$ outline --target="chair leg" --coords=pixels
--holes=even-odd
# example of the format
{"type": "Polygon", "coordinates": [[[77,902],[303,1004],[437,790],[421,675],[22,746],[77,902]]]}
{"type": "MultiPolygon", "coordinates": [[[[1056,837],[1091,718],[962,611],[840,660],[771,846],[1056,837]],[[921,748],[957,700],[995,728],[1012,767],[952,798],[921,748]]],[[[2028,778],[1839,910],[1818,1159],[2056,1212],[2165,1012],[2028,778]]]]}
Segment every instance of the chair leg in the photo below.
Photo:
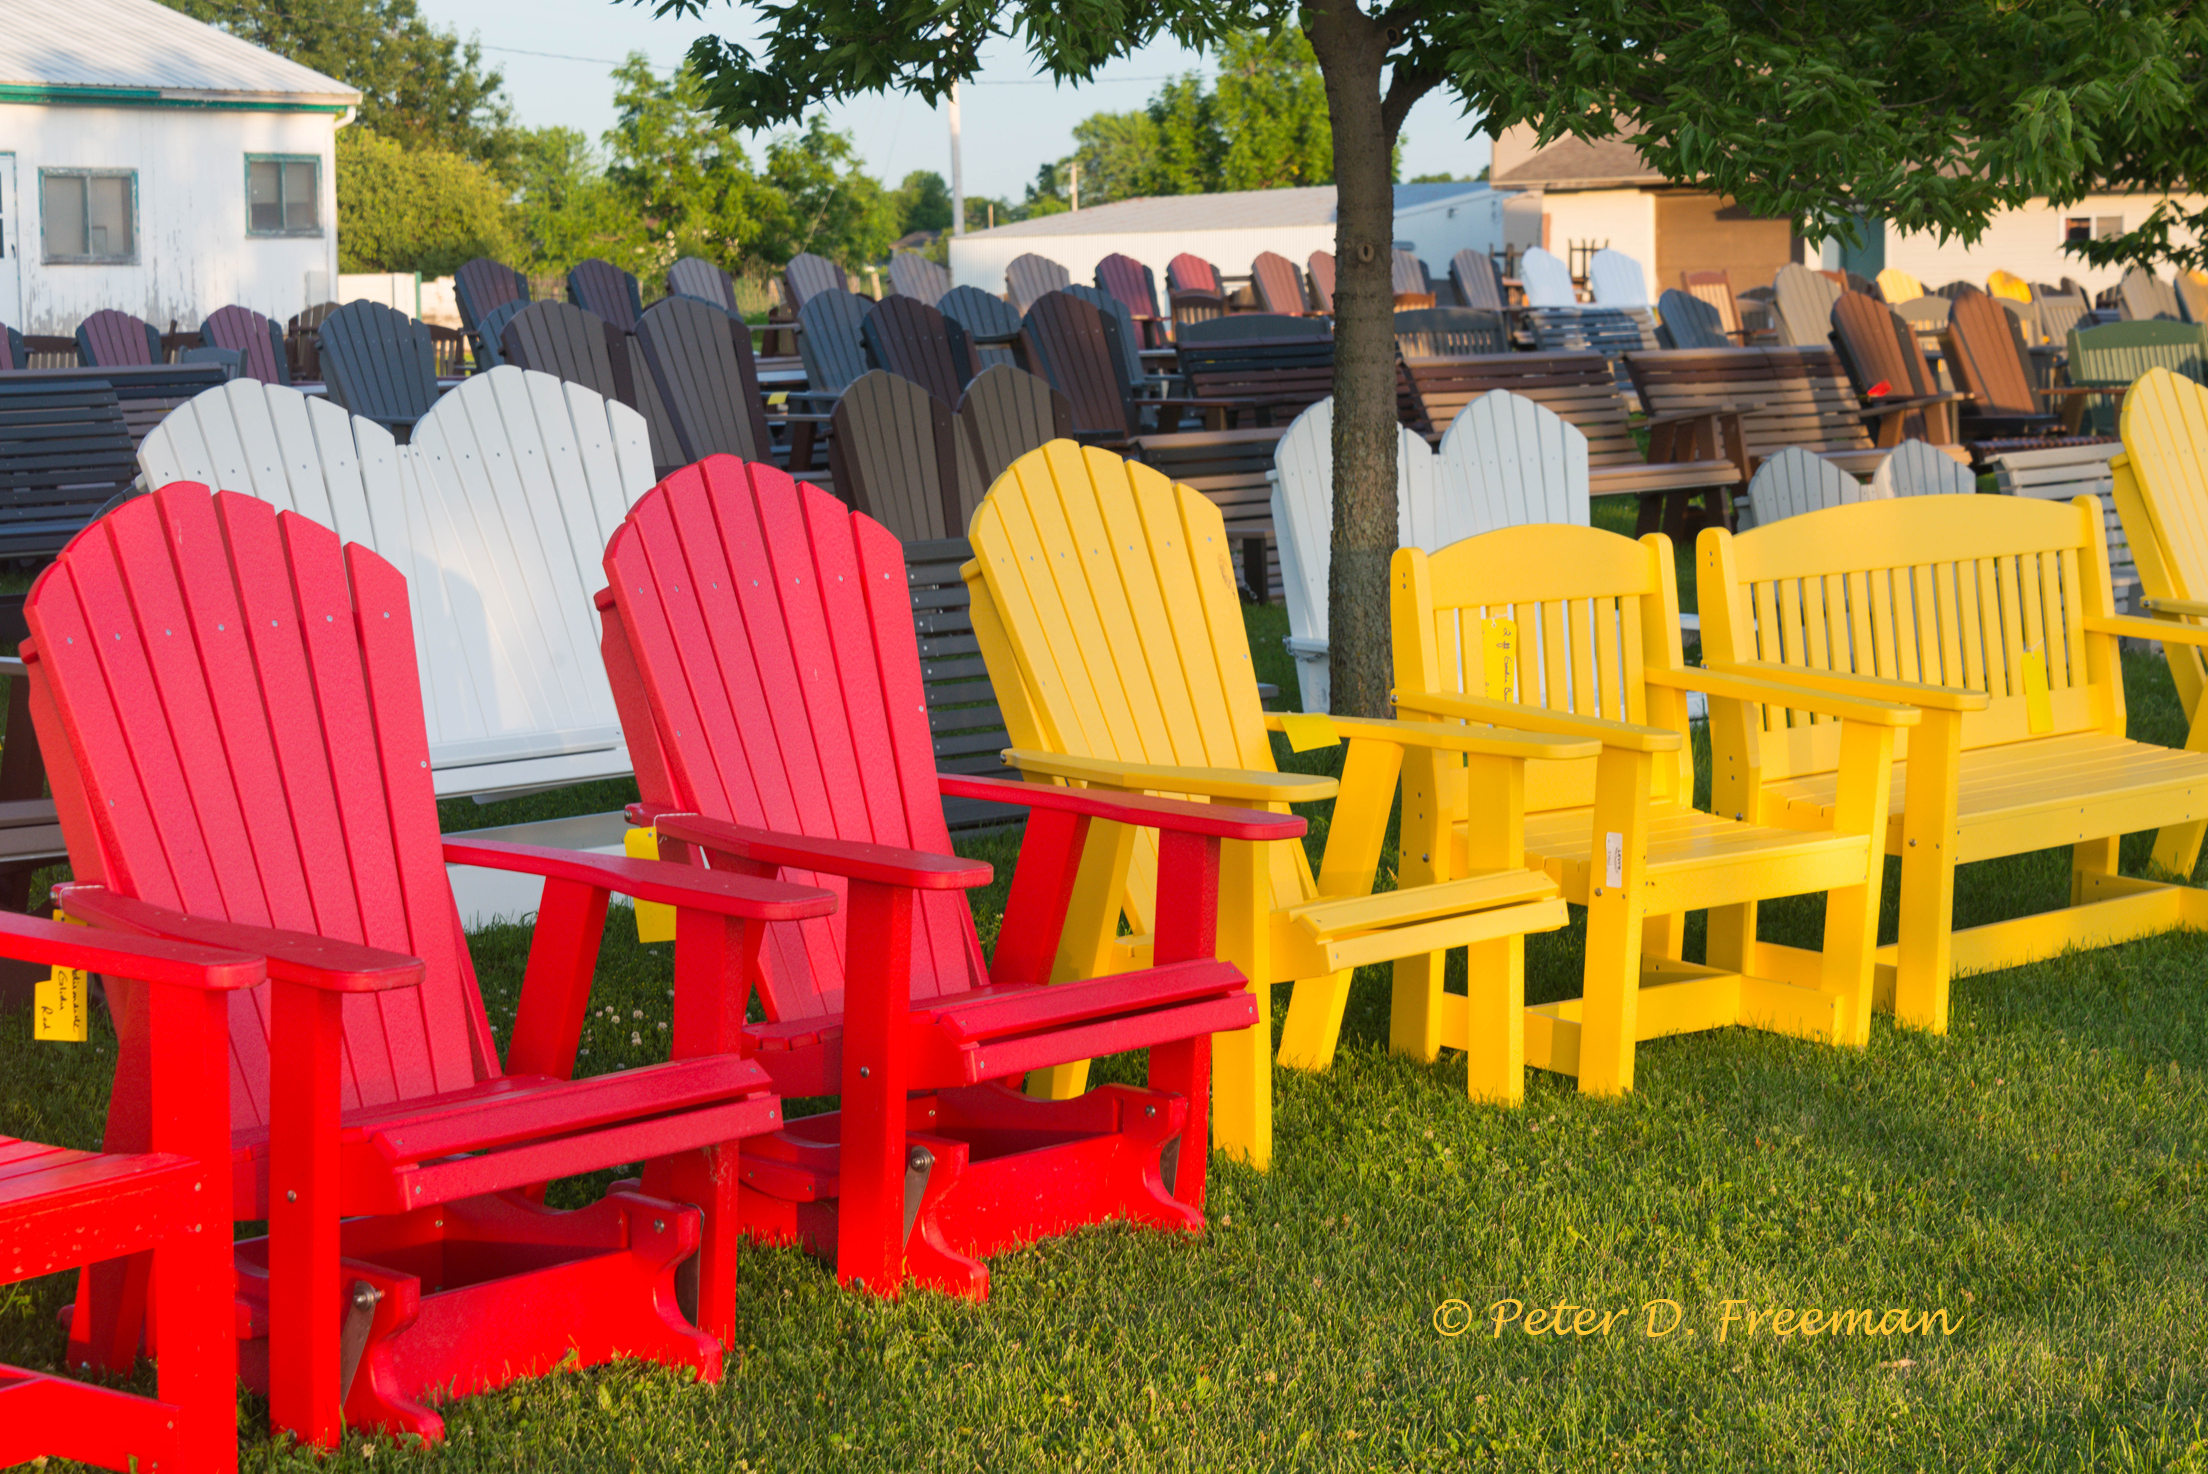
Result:
{"type": "Polygon", "coordinates": [[[1605,749],[1598,759],[1593,825],[1596,868],[1588,906],[1579,1049],[1579,1087],[1582,1093],[1612,1096],[1627,1094],[1633,1088],[1637,1029],[1637,996],[1645,915],[1643,907],[1652,762],[1648,754],[1605,749]]]}
{"type": "Polygon", "coordinates": [[[1221,843],[1217,946],[1219,957],[1236,965],[1248,980],[1257,1008],[1257,1022],[1250,1028],[1214,1038],[1214,1140],[1221,1151],[1260,1170],[1269,1169],[1272,1141],[1271,915],[1272,901],[1267,850],[1262,843],[1230,840],[1221,843]]]}
{"type": "MultiPolygon", "coordinates": [[[[1523,1103],[1526,1071],[1524,1033],[1524,938],[1508,937],[1467,947],[1467,1094],[1471,1100],[1514,1108],[1523,1103]]],[[[1440,992],[1437,955],[1436,993],[1440,992]]]]}
{"type": "Polygon", "coordinates": [[[2091,875],[2111,876],[2118,872],[2120,836],[2109,836],[2074,844],[2072,857],[2070,905],[2080,905],[2086,898],[2087,877],[2091,875]]]}
{"type": "Polygon", "coordinates": [[[1960,714],[1926,708],[1908,740],[1908,798],[1903,814],[1894,1004],[1895,1023],[1944,1035],[1948,1024],[1957,832],[1956,776],[1960,757],[1960,714]]]}
{"type": "Polygon", "coordinates": [[[1174,1180],[1164,1183],[1166,1190],[1182,1202],[1201,1211],[1206,1198],[1211,1086],[1212,1037],[1205,1035],[1150,1048],[1148,1080],[1151,1089],[1179,1094],[1186,1100],[1188,1109],[1175,1162],[1174,1180]]]}
{"type": "Polygon", "coordinates": [[[276,1060],[272,1085],[269,1236],[271,1425],[316,1448],[335,1448],[342,1431],[339,1388],[340,1248],[336,1161],[340,1096],[341,995],[274,981],[273,1036],[289,1042],[276,1060]]]}

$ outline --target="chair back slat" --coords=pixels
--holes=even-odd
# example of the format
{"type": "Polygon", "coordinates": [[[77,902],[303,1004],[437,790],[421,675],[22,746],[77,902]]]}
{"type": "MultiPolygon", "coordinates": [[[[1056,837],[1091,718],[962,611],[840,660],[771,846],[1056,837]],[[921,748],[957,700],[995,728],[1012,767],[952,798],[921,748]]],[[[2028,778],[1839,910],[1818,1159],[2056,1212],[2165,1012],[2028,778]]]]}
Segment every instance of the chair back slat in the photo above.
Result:
{"type": "Polygon", "coordinates": [[[748,327],[702,300],[671,296],[654,303],[640,319],[635,340],[672,424],[680,464],[692,463],[714,453],[762,460],[769,454],[770,444],[748,327]]]}
{"type": "Polygon", "coordinates": [[[1307,262],[1307,279],[1310,285],[1314,307],[1320,314],[1329,315],[1333,314],[1336,279],[1336,262],[1333,254],[1322,250],[1313,252],[1307,262]]]}

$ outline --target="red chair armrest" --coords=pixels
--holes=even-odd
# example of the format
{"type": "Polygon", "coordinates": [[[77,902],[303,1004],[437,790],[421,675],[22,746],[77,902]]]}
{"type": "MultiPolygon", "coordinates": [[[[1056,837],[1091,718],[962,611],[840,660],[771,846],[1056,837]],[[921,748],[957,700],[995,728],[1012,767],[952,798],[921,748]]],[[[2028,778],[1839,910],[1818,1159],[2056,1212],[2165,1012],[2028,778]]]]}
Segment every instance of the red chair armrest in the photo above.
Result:
{"type": "Polygon", "coordinates": [[[758,921],[788,921],[829,914],[835,910],[835,896],[826,890],[731,874],[716,874],[685,865],[494,841],[447,841],[443,844],[446,862],[538,875],[547,879],[570,881],[644,900],[758,921]]]}
{"type": "MultiPolygon", "coordinates": [[[[417,958],[316,935],[194,916],[121,895],[98,886],[72,884],[55,888],[56,901],[66,913],[103,929],[263,956],[270,979],[335,993],[368,993],[419,985],[424,964],[417,958]]],[[[140,976],[126,968],[117,968],[122,976],[140,976]]]]}
{"type": "Polygon", "coordinates": [[[66,925],[36,917],[0,912],[0,955],[34,964],[66,966],[149,982],[211,991],[226,991],[254,987],[267,977],[267,966],[261,955],[66,925]]]}
{"type": "Polygon", "coordinates": [[[1308,823],[1300,816],[1090,788],[1074,788],[974,776],[938,773],[942,793],[1037,809],[1055,810],[1149,828],[1224,839],[1262,841],[1298,838],[1305,834],[1308,823]]]}
{"type": "Polygon", "coordinates": [[[637,805],[636,814],[669,838],[725,853],[754,864],[810,870],[883,885],[928,890],[966,890],[989,883],[995,873],[988,863],[882,845],[815,837],[761,829],[688,813],[654,813],[648,805],[637,805]]]}

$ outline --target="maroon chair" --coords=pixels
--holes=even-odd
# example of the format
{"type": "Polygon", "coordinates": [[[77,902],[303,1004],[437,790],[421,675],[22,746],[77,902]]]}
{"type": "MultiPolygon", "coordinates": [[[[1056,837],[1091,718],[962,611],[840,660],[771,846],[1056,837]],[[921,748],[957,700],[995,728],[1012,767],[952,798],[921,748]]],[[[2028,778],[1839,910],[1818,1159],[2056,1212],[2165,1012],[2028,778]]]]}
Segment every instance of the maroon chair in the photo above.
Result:
{"type": "Polygon", "coordinates": [[[1302,275],[1291,261],[1273,252],[1264,252],[1255,257],[1252,264],[1252,278],[1260,310],[1269,314],[1300,317],[1309,313],[1302,275]]]}
{"type": "Polygon", "coordinates": [[[1174,257],[1168,264],[1167,272],[1169,293],[1194,292],[1204,293],[1224,298],[1226,294],[1219,274],[1214,264],[1192,254],[1184,252],[1174,257]]]}
{"type": "Polygon", "coordinates": [[[149,366],[165,362],[160,333],[148,323],[127,313],[112,309],[103,309],[90,315],[78,327],[75,335],[81,365],[88,367],[149,366]]]}
{"type": "Polygon", "coordinates": [[[1331,316],[1334,310],[1334,294],[1336,279],[1336,262],[1331,252],[1315,251],[1307,261],[1307,278],[1315,311],[1320,314],[1331,316]]]}
{"type": "Polygon", "coordinates": [[[269,318],[248,308],[235,304],[219,309],[205,319],[200,331],[206,346],[242,353],[242,375],[269,384],[291,385],[292,379],[283,344],[283,330],[269,318]]]}
{"type": "Polygon", "coordinates": [[[1099,261],[1095,274],[1095,285],[1126,306],[1143,337],[1143,346],[1153,348],[1166,346],[1168,321],[1159,308],[1153,272],[1148,266],[1123,254],[1113,253],[1099,261]]]}

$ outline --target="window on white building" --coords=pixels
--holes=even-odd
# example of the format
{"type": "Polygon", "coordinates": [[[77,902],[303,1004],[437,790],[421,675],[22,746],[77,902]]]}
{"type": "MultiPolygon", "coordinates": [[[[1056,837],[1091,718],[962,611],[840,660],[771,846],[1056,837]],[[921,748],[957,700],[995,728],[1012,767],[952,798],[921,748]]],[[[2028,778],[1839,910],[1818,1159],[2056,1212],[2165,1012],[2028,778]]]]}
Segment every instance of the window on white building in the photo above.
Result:
{"type": "Polygon", "coordinates": [[[247,229],[250,235],[320,235],[319,192],[320,160],[312,156],[247,156],[247,177],[249,212],[247,229]]]}
{"type": "Polygon", "coordinates": [[[49,263],[117,264],[137,261],[135,220],[137,204],[135,171],[115,170],[41,169],[41,217],[44,260],[49,263]]]}

